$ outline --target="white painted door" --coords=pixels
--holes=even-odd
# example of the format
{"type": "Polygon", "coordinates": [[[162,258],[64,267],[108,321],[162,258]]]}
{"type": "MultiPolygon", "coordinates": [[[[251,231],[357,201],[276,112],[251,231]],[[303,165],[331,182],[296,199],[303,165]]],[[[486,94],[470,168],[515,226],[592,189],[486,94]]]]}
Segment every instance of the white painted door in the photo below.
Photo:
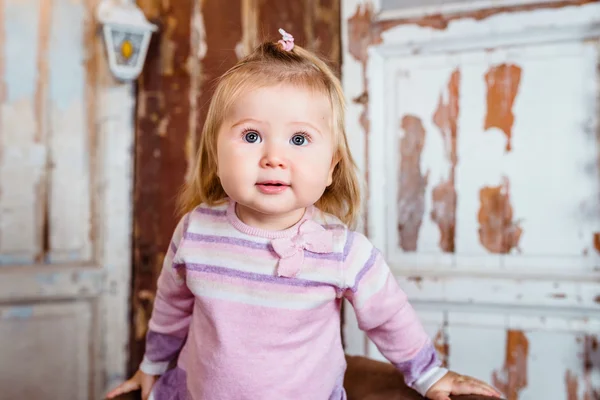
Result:
{"type": "MultiPolygon", "coordinates": [[[[511,399],[600,399],[600,220],[599,131],[600,93],[600,3],[563,7],[556,2],[532,6],[529,1],[463,2],[441,6],[449,15],[428,17],[416,8],[378,12],[378,5],[356,0],[342,1],[344,63],[342,75],[349,105],[347,123],[353,149],[368,186],[367,216],[363,229],[384,254],[431,334],[444,361],[452,369],[493,383],[511,399]]],[[[352,311],[347,307],[345,334],[348,352],[383,359],[373,344],[358,330],[352,311]]]]}
{"type": "Polygon", "coordinates": [[[128,320],[127,300],[130,274],[131,150],[133,138],[133,98],[131,85],[114,84],[108,71],[102,42],[93,16],[97,0],[0,0],[0,367],[0,399],[100,399],[109,381],[123,378],[125,368],[128,320]]]}

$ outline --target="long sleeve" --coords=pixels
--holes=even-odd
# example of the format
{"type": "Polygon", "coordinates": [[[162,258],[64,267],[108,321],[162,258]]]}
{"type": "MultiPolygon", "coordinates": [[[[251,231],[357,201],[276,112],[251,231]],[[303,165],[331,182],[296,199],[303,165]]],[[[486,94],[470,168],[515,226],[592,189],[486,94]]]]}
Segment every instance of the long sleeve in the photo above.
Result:
{"type": "Polygon", "coordinates": [[[157,290],[152,313],[146,338],[146,350],[140,369],[147,374],[160,375],[166,371],[170,363],[177,355],[186,340],[194,303],[194,296],[187,286],[178,264],[177,257],[177,250],[188,224],[189,214],[187,214],[178,223],[165,256],[162,269],[157,284],[157,290]]]}
{"type": "Polygon", "coordinates": [[[381,352],[403,375],[406,383],[424,395],[431,386],[445,375],[447,370],[442,367],[432,342],[420,322],[406,295],[399,286],[380,252],[361,234],[349,232],[348,244],[349,248],[344,265],[345,296],[354,307],[359,326],[375,344],[381,352]]]}

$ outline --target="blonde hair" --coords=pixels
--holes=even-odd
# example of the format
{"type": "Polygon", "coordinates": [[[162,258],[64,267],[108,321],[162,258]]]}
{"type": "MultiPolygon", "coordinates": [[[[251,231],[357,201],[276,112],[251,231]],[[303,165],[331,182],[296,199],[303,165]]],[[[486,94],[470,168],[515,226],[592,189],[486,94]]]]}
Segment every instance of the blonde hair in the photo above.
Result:
{"type": "Polygon", "coordinates": [[[278,43],[265,42],[220,77],[213,96],[210,103],[191,177],[184,185],[178,199],[179,211],[183,214],[192,210],[200,204],[215,205],[221,203],[227,196],[217,175],[217,137],[219,130],[235,99],[248,89],[271,86],[283,83],[307,87],[325,93],[329,97],[333,113],[333,126],[337,144],[334,158],[335,166],[331,185],[327,187],[315,206],[322,211],[333,215],[349,226],[354,225],[360,209],[360,192],[355,163],[349,151],[344,125],[345,113],[345,104],[343,91],[339,80],[325,62],[312,53],[296,45],[291,51],[285,51],[278,43]]]}

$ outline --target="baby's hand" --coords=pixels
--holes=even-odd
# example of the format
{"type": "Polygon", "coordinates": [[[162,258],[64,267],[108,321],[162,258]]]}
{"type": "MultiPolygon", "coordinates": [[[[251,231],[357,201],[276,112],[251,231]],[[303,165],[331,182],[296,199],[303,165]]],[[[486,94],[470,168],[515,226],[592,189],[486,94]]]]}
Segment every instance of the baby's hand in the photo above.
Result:
{"type": "Polygon", "coordinates": [[[133,377],[119,385],[119,386],[110,391],[107,395],[107,399],[111,399],[122,394],[141,389],[142,400],[147,400],[150,394],[152,388],[157,380],[159,376],[149,375],[145,373],[140,370],[138,370],[133,377]]]}
{"type": "Polygon", "coordinates": [[[500,397],[503,395],[494,388],[483,382],[471,377],[458,374],[450,371],[430,388],[426,393],[426,397],[432,400],[452,400],[448,397],[451,395],[465,395],[472,394],[485,395],[495,397],[500,397]]]}

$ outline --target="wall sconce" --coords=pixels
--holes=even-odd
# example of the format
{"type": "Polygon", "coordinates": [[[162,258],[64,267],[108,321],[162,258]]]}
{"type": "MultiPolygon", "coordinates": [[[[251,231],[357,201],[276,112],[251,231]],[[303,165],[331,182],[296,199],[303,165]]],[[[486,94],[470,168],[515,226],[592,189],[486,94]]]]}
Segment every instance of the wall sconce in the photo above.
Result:
{"type": "Polygon", "coordinates": [[[136,79],[142,71],[152,32],[157,31],[157,26],[148,21],[141,10],[134,3],[127,0],[103,0],[98,6],[96,11],[98,20],[103,24],[103,33],[108,55],[110,69],[116,78],[125,81],[136,79]]]}

